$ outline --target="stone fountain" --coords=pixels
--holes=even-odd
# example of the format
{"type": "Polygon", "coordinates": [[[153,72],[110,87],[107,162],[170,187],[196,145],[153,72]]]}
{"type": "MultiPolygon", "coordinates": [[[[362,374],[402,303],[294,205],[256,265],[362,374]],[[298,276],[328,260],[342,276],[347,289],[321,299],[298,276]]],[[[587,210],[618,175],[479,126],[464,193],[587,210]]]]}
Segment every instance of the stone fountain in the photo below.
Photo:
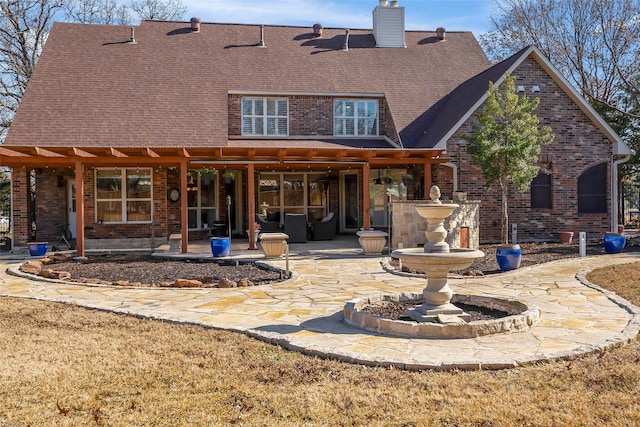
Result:
{"type": "Polygon", "coordinates": [[[400,249],[393,251],[392,256],[399,258],[403,266],[419,271],[425,272],[427,276],[427,285],[422,293],[424,302],[408,313],[410,317],[419,322],[428,322],[441,321],[447,316],[454,316],[465,321],[469,321],[470,316],[450,302],[454,293],[448,285],[448,272],[462,270],[469,267],[475,259],[483,257],[485,253],[479,250],[457,248],[451,249],[445,239],[448,233],[443,224],[445,219],[449,217],[458,206],[458,204],[450,203],[445,204],[440,201],[440,191],[437,186],[433,186],[430,191],[430,201],[425,204],[415,206],[419,215],[427,220],[427,228],[425,235],[428,240],[423,249],[417,248],[400,249]]]}
{"type": "Polygon", "coordinates": [[[430,191],[430,202],[416,206],[418,213],[427,220],[427,229],[425,233],[428,241],[423,248],[398,249],[392,252],[392,256],[401,259],[402,265],[427,274],[427,285],[421,294],[408,292],[396,294],[378,294],[349,301],[345,306],[343,311],[345,323],[358,328],[390,335],[425,338],[468,338],[492,334],[522,331],[534,326],[540,319],[540,311],[538,307],[528,305],[516,300],[492,297],[487,295],[454,295],[448,284],[448,272],[462,270],[469,267],[475,259],[485,256],[482,251],[472,249],[450,248],[445,239],[448,233],[443,225],[445,219],[449,217],[458,206],[457,204],[445,204],[440,201],[440,189],[434,185],[430,191]],[[408,304],[415,307],[408,311],[408,320],[384,318],[368,312],[366,307],[389,304],[408,304]],[[486,320],[471,320],[471,316],[455,305],[455,301],[470,306],[482,307],[502,312],[507,316],[486,320]]]}

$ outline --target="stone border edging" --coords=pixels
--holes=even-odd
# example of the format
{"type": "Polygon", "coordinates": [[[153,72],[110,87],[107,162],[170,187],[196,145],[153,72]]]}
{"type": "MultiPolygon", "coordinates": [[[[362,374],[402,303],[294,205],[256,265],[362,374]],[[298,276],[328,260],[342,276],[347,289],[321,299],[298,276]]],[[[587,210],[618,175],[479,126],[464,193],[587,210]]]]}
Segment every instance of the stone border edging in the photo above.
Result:
{"type": "Polygon", "coordinates": [[[489,335],[505,333],[515,333],[527,330],[540,321],[540,309],[534,305],[529,305],[513,299],[491,297],[484,295],[454,294],[451,302],[477,306],[497,310],[510,314],[498,319],[474,321],[462,324],[446,324],[397,320],[393,320],[370,314],[360,309],[364,306],[385,301],[421,303],[422,293],[413,293],[405,292],[397,294],[378,294],[367,297],[353,299],[345,304],[343,313],[345,323],[354,327],[383,334],[412,338],[438,338],[455,339],[472,338],[489,335]]]}
{"type": "MultiPolygon", "coordinates": [[[[224,289],[226,288],[208,287],[183,287],[171,286],[167,287],[155,286],[124,286],[108,284],[102,284],[83,282],[68,281],[57,279],[53,279],[38,275],[24,272],[19,269],[24,261],[19,264],[11,266],[6,269],[6,273],[15,277],[25,278],[30,280],[51,283],[70,285],[83,286],[99,288],[110,288],[128,290],[126,289],[137,290],[199,290],[224,289]]],[[[259,288],[263,286],[271,286],[285,284],[298,278],[299,274],[290,268],[290,277],[280,282],[256,285],[250,288],[259,288]]],[[[264,261],[252,261],[251,262],[262,268],[272,271],[280,272],[284,274],[287,272],[283,269],[264,261]]]]}

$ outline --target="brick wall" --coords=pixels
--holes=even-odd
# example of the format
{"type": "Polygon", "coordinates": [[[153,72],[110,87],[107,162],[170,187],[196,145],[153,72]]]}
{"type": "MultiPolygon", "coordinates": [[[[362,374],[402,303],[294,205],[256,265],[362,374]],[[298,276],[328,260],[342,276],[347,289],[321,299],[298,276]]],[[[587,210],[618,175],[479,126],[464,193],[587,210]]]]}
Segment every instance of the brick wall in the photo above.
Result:
{"type": "MultiPolygon", "coordinates": [[[[607,214],[578,214],[577,197],[577,178],[590,167],[603,162],[610,162],[613,146],[588,118],[534,60],[528,58],[513,74],[516,78],[516,85],[525,86],[527,96],[540,98],[540,103],[536,112],[542,125],[550,125],[556,135],[554,142],[543,148],[543,154],[549,154],[552,160],[552,210],[530,210],[530,191],[520,194],[511,187],[509,193],[509,221],[518,224],[518,237],[520,241],[545,240],[550,241],[557,240],[557,231],[586,231],[588,238],[599,238],[610,229],[611,194],[607,195],[607,214]],[[531,93],[532,85],[540,86],[540,93],[531,93]]],[[[500,241],[500,194],[497,186],[489,190],[484,189],[484,179],[480,169],[466,153],[467,142],[460,136],[470,134],[472,117],[448,143],[447,154],[458,167],[459,191],[467,192],[468,198],[482,200],[480,211],[480,241],[485,243],[500,241]]],[[[434,167],[434,183],[446,189],[451,169],[440,165],[434,167]]],[[[610,175],[606,186],[609,193],[611,188],[610,175]]]]}
{"type": "MultiPolygon", "coordinates": [[[[288,96],[289,108],[289,136],[333,136],[333,103],[334,97],[324,96],[288,96]]],[[[242,116],[241,107],[241,100],[243,96],[237,95],[229,95],[228,102],[228,131],[230,136],[242,136],[241,120],[242,116]]],[[[388,136],[397,142],[397,135],[385,100],[380,100],[378,104],[379,120],[379,134],[388,136]]]]}
{"type": "Polygon", "coordinates": [[[25,168],[16,168],[12,170],[11,180],[12,188],[12,202],[11,206],[12,210],[12,232],[13,230],[12,243],[14,248],[26,248],[27,243],[30,239],[30,214],[29,193],[29,171],[25,168]]]}
{"type": "Polygon", "coordinates": [[[36,241],[51,241],[57,238],[61,233],[62,229],[67,223],[67,190],[66,179],[74,176],[74,172],[70,169],[66,168],[59,169],[47,168],[36,170],[36,195],[35,206],[36,228],[36,241]]]}

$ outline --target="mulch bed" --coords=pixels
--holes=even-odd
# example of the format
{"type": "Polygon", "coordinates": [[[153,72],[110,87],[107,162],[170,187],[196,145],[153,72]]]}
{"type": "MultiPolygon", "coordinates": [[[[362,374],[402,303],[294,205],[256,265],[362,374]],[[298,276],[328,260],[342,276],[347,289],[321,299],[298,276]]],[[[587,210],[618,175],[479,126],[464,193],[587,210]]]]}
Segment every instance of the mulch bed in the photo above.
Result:
{"type": "Polygon", "coordinates": [[[200,260],[172,260],[146,256],[118,255],[91,256],[85,261],[76,261],[58,262],[54,264],[56,270],[70,272],[73,281],[84,281],[95,278],[114,284],[123,282],[136,283],[148,286],[160,286],[167,283],[173,283],[176,279],[197,280],[204,284],[215,285],[222,279],[238,282],[245,279],[256,285],[278,282],[283,280],[282,273],[274,269],[263,268],[253,263],[226,264],[218,261],[200,260]]]}

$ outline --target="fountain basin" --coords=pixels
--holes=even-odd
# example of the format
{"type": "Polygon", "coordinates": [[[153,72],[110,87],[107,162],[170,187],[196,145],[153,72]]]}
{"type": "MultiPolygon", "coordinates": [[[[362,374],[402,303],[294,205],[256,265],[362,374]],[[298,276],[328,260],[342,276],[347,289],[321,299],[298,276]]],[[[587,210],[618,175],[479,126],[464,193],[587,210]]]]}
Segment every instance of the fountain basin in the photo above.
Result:
{"type": "Polygon", "coordinates": [[[345,323],[361,329],[389,335],[418,338],[436,338],[457,339],[472,338],[494,334],[526,331],[540,321],[540,311],[538,307],[514,300],[477,295],[453,295],[452,302],[456,302],[506,312],[508,316],[497,319],[474,321],[466,323],[456,324],[429,322],[419,322],[387,319],[362,311],[363,307],[389,301],[397,302],[410,301],[419,304],[423,302],[421,293],[402,293],[400,294],[380,294],[353,300],[346,304],[343,311],[345,323]]]}
{"type": "Polygon", "coordinates": [[[435,270],[439,271],[444,270],[445,272],[462,270],[469,267],[475,259],[480,258],[485,256],[484,252],[479,250],[463,248],[454,248],[449,250],[449,252],[438,252],[426,253],[420,248],[409,248],[405,249],[400,249],[392,251],[392,257],[399,258],[404,266],[419,271],[426,272],[435,270]]]}
{"type": "Polygon", "coordinates": [[[484,252],[473,249],[461,248],[449,249],[447,244],[446,252],[425,252],[419,248],[398,249],[391,254],[400,259],[402,265],[427,274],[427,282],[422,294],[424,304],[418,306],[408,314],[418,322],[432,322],[441,315],[456,316],[459,320],[468,321],[470,316],[450,302],[454,293],[448,285],[448,272],[468,268],[475,259],[484,256],[484,252]]]}

